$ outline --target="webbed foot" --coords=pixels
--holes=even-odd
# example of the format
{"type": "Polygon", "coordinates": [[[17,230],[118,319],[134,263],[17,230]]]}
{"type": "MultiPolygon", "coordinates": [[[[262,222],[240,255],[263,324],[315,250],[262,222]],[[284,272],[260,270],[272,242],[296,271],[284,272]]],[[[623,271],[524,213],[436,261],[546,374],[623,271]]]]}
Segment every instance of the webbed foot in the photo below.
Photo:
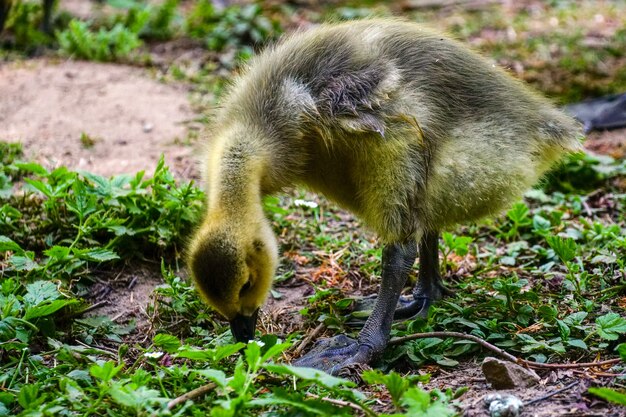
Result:
{"type": "Polygon", "coordinates": [[[415,287],[413,293],[413,301],[402,307],[395,310],[394,315],[394,320],[408,319],[408,318],[417,317],[427,318],[430,306],[435,302],[449,296],[453,296],[454,292],[444,286],[440,279],[420,281],[415,287]],[[422,282],[427,282],[428,286],[422,285],[422,282]]]}
{"type": "Polygon", "coordinates": [[[297,366],[313,367],[335,375],[341,374],[342,369],[354,370],[368,364],[385,349],[390,333],[394,310],[407,277],[417,254],[417,246],[415,241],[410,240],[406,242],[389,244],[384,247],[382,259],[383,263],[382,280],[376,304],[359,335],[358,341],[343,335],[319,341],[308,354],[293,363],[297,366]]]}
{"type": "Polygon", "coordinates": [[[334,337],[319,340],[308,353],[294,362],[294,366],[306,367],[310,367],[324,371],[332,375],[338,375],[343,368],[356,364],[360,364],[364,365],[370,362],[375,355],[374,349],[368,345],[360,343],[356,340],[344,335],[339,335],[334,337]]]}

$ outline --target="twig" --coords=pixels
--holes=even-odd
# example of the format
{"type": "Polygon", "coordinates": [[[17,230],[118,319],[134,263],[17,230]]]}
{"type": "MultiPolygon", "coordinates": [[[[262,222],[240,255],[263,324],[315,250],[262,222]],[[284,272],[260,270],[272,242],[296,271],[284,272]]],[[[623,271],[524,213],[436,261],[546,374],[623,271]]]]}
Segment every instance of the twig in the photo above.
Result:
{"type": "Polygon", "coordinates": [[[217,385],[214,383],[209,383],[186,393],[168,402],[167,407],[168,411],[172,409],[178,405],[184,403],[188,400],[192,400],[193,399],[209,392],[215,389],[217,385]]]}
{"type": "Polygon", "coordinates": [[[522,364],[537,368],[567,369],[574,368],[600,367],[608,365],[613,365],[622,362],[620,358],[616,358],[607,360],[595,362],[579,363],[567,363],[563,364],[551,363],[541,363],[523,360],[524,359],[518,359],[522,364]]]}
{"type": "Polygon", "coordinates": [[[367,416],[371,416],[375,417],[377,415],[366,407],[359,404],[346,401],[324,397],[311,393],[307,393],[307,396],[321,400],[329,403],[335,405],[342,407],[349,407],[355,410],[364,412],[367,416]]]}
{"type": "Polygon", "coordinates": [[[456,332],[431,332],[427,333],[418,333],[402,337],[392,338],[387,345],[394,345],[403,343],[407,341],[424,338],[441,337],[441,338],[450,337],[465,339],[470,340],[498,354],[509,361],[514,362],[518,362],[518,358],[512,355],[490,343],[484,340],[472,335],[456,332]]]}
{"type": "Polygon", "coordinates": [[[592,218],[593,216],[593,214],[590,208],[590,207],[586,201],[582,201],[583,208],[584,208],[586,213],[589,218],[592,218]]]}
{"type": "Polygon", "coordinates": [[[293,356],[298,356],[306,347],[311,341],[313,339],[317,337],[323,331],[325,327],[324,323],[320,323],[312,332],[297,345],[293,351],[293,356]]]}
{"type": "Polygon", "coordinates": [[[472,341],[498,354],[509,361],[527,366],[533,368],[541,368],[560,369],[575,368],[598,367],[616,364],[621,362],[620,358],[611,359],[603,361],[582,363],[572,363],[560,364],[540,363],[526,360],[516,357],[488,342],[475,336],[457,332],[431,332],[427,333],[418,333],[402,337],[392,338],[387,345],[397,345],[411,340],[436,337],[450,337],[464,339],[472,341]]]}
{"type": "Polygon", "coordinates": [[[535,399],[528,402],[524,403],[524,406],[526,406],[534,404],[540,402],[549,398],[555,395],[570,389],[576,385],[579,384],[579,381],[575,381],[560,389],[551,392],[541,397],[535,399]]]}
{"type": "Polygon", "coordinates": [[[93,304],[89,306],[82,310],[76,312],[71,316],[76,317],[88,312],[99,308],[104,305],[108,304],[109,302],[108,300],[104,300],[93,304]]]}

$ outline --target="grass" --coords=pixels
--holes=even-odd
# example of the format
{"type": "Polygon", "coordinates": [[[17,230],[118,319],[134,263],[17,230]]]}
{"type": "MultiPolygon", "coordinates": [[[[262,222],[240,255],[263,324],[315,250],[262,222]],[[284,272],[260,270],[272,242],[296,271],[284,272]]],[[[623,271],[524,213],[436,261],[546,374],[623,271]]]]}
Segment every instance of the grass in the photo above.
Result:
{"type": "MultiPolygon", "coordinates": [[[[304,281],[313,289],[300,310],[301,324],[286,315],[267,325],[257,344],[234,344],[227,325],[199,300],[182,267],[185,240],[202,213],[204,194],[195,184],[176,181],[161,160],[152,173],[108,178],[62,168],[51,170],[22,159],[20,145],[0,143],[0,416],[185,415],[240,416],[455,415],[465,390],[423,390],[429,376],[422,370],[451,368],[487,354],[477,343],[433,336],[390,346],[373,370],[364,373],[360,384],[284,364],[307,333],[322,324],[329,334],[359,332],[352,324],[365,313],[353,310],[355,297],[377,292],[381,250],[376,240],[354,218],[320,198],[301,191],[266,199],[265,208],[280,239],[282,258],[273,295],[274,299],[288,293],[293,283],[304,281]],[[147,308],[148,325],[87,313],[102,282],[136,265],[163,279],[147,308]],[[182,396],[200,388],[204,394],[187,401],[182,396]]],[[[440,242],[443,276],[456,295],[435,305],[427,318],[394,323],[393,338],[429,331],[456,331],[474,335],[529,361],[555,363],[620,357],[626,361],[626,215],[626,162],[596,155],[572,156],[540,186],[498,218],[445,231],[440,242]]],[[[557,6],[535,15],[490,7],[473,12],[414,11],[413,19],[438,23],[562,102],[625,89],[623,16],[618,4],[557,2],[557,6]],[[588,17],[602,14],[605,32],[597,35],[588,17]]],[[[167,76],[192,83],[204,96],[218,94],[236,56],[245,59],[257,44],[280,32],[278,14],[263,15],[258,8],[233,7],[217,13],[207,2],[198,2],[191,11],[170,0],[154,9],[132,0],[132,5],[106,21],[57,23],[59,40],[74,30],[87,37],[103,31],[130,31],[139,43],[194,36],[204,47],[222,51],[195,71],[176,65],[165,70],[167,76]]],[[[9,29],[22,43],[39,43],[38,33],[25,30],[39,22],[39,6],[21,6],[9,29]]],[[[624,376],[614,379],[616,389],[601,387],[590,389],[591,394],[623,405],[624,376]]],[[[131,51],[86,49],[96,59],[126,60],[131,51]]],[[[340,18],[363,17],[371,8],[339,8],[340,18]]],[[[115,48],[116,41],[103,36],[102,47],[115,48]]],[[[376,4],[376,14],[388,14],[388,5],[376,4]]],[[[84,137],[83,145],[88,148],[95,139],[84,137]]],[[[623,362],[611,370],[623,374],[623,362]]],[[[85,38],[88,45],[98,45],[97,39],[85,38]]]]}

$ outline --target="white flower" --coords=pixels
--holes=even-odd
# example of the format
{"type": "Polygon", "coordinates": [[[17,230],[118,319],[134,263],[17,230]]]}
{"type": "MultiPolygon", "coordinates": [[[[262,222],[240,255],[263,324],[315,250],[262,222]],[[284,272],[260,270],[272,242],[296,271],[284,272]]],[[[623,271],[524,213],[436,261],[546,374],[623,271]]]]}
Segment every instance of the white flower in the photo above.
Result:
{"type": "Polygon", "coordinates": [[[294,204],[299,207],[317,208],[318,206],[318,204],[312,201],[308,201],[300,199],[296,199],[295,201],[294,199],[294,204]]]}

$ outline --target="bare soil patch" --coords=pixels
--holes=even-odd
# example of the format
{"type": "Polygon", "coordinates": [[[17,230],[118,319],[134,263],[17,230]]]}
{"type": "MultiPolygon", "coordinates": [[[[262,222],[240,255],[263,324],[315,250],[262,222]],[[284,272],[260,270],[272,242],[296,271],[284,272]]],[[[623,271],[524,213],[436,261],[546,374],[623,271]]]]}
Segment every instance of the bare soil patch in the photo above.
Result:
{"type": "Polygon", "coordinates": [[[186,125],[196,117],[187,100],[188,89],[184,86],[164,84],[155,80],[144,70],[128,66],[72,61],[53,62],[48,60],[31,60],[0,66],[0,123],[2,130],[0,140],[22,142],[27,160],[34,160],[50,168],[61,166],[88,171],[103,175],[134,173],[140,170],[152,171],[161,154],[165,155],[166,162],[177,176],[188,178],[196,176],[196,170],[192,147],[185,145],[189,133],[186,125]]]}

